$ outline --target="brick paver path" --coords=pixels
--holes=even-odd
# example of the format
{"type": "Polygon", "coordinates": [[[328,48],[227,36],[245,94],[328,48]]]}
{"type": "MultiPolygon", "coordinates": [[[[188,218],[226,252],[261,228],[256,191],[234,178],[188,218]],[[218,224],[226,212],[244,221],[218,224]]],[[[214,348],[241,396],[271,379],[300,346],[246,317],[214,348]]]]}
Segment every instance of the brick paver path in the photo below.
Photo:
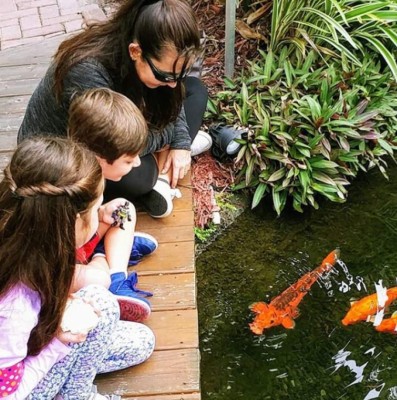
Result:
{"type": "Polygon", "coordinates": [[[82,29],[83,25],[89,23],[93,20],[105,20],[106,16],[102,8],[97,4],[100,0],[0,0],[0,50],[25,44],[39,42],[46,38],[58,35],[76,32],[82,29]]]}

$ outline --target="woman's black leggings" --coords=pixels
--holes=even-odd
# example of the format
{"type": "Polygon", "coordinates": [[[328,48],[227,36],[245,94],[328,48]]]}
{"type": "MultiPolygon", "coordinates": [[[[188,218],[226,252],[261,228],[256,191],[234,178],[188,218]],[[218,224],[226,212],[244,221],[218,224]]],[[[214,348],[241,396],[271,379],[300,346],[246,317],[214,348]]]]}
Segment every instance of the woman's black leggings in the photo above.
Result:
{"type": "MultiPolygon", "coordinates": [[[[107,181],[104,196],[106,202],[117,197],[122,197],[132,201],[144,194],[148,193],[152,189],[156,182],[159,174],[157,163],[153,154],[149,154],[141,158],[141,165],[137,168],[132,169],[130,173],[125,176],[118,182],[107,181]]],[[[185,112],[190,136],[193,141],[201,125],[207,102],[208,95],[207,90],[203,84],[198,78],[192,77],[187,77],[185,81],[186,97],[184,103],[185,112]]]]}

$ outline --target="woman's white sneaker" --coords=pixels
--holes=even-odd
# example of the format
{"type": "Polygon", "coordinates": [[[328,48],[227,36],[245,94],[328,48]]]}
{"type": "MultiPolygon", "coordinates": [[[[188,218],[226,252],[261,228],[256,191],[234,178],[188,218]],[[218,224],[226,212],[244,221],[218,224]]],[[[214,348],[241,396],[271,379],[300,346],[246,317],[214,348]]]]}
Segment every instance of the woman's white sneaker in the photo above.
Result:
{"type": "Polygon", "coordinates": [[[212,145],[212,140],[211,136],[207,133],[203,131],[199,130],[191,145],[191,156],[196,156],[210,149],[212,145]]]}

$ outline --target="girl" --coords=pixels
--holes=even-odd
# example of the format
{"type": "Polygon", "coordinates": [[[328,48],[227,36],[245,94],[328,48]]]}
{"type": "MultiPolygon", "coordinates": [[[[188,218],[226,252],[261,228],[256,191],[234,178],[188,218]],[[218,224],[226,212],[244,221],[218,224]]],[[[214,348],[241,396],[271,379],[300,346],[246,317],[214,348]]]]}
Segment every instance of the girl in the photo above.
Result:
{"type": "Polygon", "coordinates": [[[105,193],[106,198],[124,197],[132,201],[138,198],[152,217],[165,217],[172,212],[172,188],[176,187],[178,180],[184,177],[190,167],[191,157],[191,144],[198,132],[207,103],[207,92],[199,79],[186,76],[200,49],[199,29],[192,8],[183,0],[127,0],[110,20],[92,25],[85,31],[61,44],[55,56],[53,65],[49,69],[30,100],[25,117],[19,131],[18,140],[42,132],[51,132],[60,136],[66,136],[69,107],[73,95],[85,89],[97,87],[108,87],[125,95],[132,100],[142,112],[150,128],[148,144],[142,154],[140,167],[134,169],[119,182],[108,182],[105,193]]]}
{"type": "Polygon", "coordinates": [[[144,325],[119,320],[119,308],[114,296],[103,287],[92,285],[78,291],[75,295],[93,306],[99,313],[99,324],[89,332],[72,333],[62,331],[60,325],[75,273],[75,249],[85,243],[98,228],[98,211],[102,201],[103,180],[101,169],[94,155],[80,145],[66,139],[54,138],[37,138],[24,141],[16,150],[0,184],[0,397],[8,400],[39,399],[75,400],[117,398],[91,393],[92,383],[96,374],[125,368],[145,361],[152,353],[154,346],[154,334],[144,325]]]}

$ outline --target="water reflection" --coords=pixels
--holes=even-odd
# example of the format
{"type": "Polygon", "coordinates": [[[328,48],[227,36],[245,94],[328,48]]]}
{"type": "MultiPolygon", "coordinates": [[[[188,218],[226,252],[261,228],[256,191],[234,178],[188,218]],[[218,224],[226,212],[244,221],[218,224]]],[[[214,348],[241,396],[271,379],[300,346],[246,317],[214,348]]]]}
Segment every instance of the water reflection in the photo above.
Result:
{"type": "Polygon", "coordinates": [[[340,321],[350,307],[350,299],[359,299],[374,291],[374,284],[382,280],[384,287],[396,286],[397,264],[396,258],[397,214],[397,167],[390,174],[390,183],[375,173],[363,176],[353,184],[348,203],[342,205],[323,202],[319,211],[308,210],[302,215],[291,211],[278,218],[267,208],[258,213],[246,213],[204,253],[197,259],[201,351],[202,357],[202,400],[232,400],[236,399],[265,400],[291,399],[296,400],[343,400],[397,399],[397,375],[394,367],[397,354],[395,336],[376,332],[372,324],[365,323],[344,327],[340,321]],[[255,336],[248,330],[248,323],[253,319],[247,306],[257,301],[270,301],[320,262],[327,253],[335,247],[340,247],[342,261],[314,284],[299,306],[301,315],[296,319],[296,328],[292,330],[276,327],[266,331],[263,336],[255,336]]]}

